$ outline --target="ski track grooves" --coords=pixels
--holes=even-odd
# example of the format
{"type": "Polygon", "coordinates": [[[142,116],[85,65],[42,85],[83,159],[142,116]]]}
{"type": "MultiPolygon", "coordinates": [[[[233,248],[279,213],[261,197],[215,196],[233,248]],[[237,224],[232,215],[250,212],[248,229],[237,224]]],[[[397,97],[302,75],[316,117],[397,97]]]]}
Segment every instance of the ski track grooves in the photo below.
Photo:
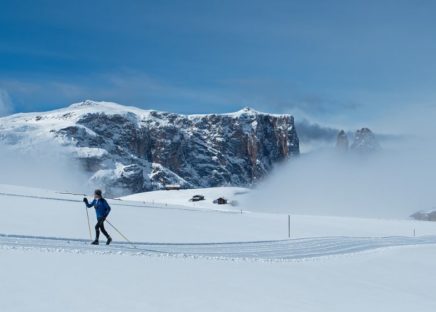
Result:
{"type": "Polygon", "coordinates": [[[0,234],[0,248],[8,249],[43,250],[63,252],[112,254],[139,256],[164,256],[187,257],[233,260],[242,259],[247,260],[280,261],[317,258],[329,256],[342,255],[374,250],[382,248],[436,244],[436,236],[408,237],[399,236],[387,237],[324,237],[293,239],[285,240],[242,242],[218,243],[157,243],[135,242],[131,244],[123,242],[114,242],[109,246],[90,246],[88,240],[51,237],[16,235],[0,234]]]}

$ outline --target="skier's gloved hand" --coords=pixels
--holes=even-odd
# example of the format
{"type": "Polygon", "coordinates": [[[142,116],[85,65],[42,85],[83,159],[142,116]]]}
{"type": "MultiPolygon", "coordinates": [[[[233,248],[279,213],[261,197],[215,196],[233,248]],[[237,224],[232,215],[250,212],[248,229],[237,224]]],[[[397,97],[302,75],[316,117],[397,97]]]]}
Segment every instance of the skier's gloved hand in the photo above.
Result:
{"type": "Polygon", "coordinates": [[[83,202],[88,203],[88,200],[85,196],[83,199],[83,202]]]}

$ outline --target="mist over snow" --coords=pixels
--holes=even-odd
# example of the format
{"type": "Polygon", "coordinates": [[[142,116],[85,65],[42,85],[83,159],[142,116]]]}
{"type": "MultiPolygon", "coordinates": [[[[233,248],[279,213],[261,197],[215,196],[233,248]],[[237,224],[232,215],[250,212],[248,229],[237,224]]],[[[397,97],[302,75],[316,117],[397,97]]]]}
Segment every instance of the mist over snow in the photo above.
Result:
{"type": "Polygon", "coordinates": [[[0,117],[5,116],[13,112],[12,102],[11,99],[9,95],[5,90],[1,89],[0,90],[0,117]]]}
{"type": "Polygon", "coordinates": [[[369,155],[345,154],[339,153],[332,147],[301,155],[299,159],[291,161],[275,169],[270,176],[256,187],[248,203],[252,210],[298,214],[329,215],[407,218],[411,213],[421,210],[428,210],[436,206],[436,147],[434,135],[436,128],[435,122],[436,112],[435,108],[428,108],[425,112],[411,109],[400,113],[382,122],[384,131],[388,130],[395,134],[395,139],[382,143],[383,150],[369,155]]]}
{"type": "Polygon", "coordinates": [[[40,144],[23,149],[15,148],[9,145],[0,145],[0,184],[9,184],[50,189],[58,191],[67,191],[77,193],[87,193],[93,186],[87,183],[88,178],[80,167],[78,162],[74,161],[66,152],[61,150],[61,148],[49,143],[40,144]]]}

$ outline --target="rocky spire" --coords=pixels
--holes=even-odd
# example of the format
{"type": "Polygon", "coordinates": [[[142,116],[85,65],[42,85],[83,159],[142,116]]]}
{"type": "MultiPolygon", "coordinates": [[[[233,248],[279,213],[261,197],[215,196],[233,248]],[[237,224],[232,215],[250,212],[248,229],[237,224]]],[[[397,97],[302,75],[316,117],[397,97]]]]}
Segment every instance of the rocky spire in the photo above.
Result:
{"type": "Polygon", "coordinates": [[[342,130],[338,133],[337,138],[336,145],[336,149],[341,152],[347,152],[349,147],[349,142],[348,137],[344,130],[342,130]]]}
{"type": "Polygon", "coordinates": [[[373,132],[368,128],[363,128],[361,129],[356,131],[355,135],[354,136],[354,141],[351,146],[351,150],[355,151],[359,153],[369,153],[377,151],[381,149],[381,148],[373,132]]]}

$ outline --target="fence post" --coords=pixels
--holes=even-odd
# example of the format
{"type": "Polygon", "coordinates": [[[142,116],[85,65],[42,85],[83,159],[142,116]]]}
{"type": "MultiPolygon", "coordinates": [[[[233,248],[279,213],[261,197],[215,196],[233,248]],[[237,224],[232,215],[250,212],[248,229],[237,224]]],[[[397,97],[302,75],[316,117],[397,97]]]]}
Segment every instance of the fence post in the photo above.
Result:
{"type": "Polygon", "coordinates": [[[292,237],[291,236],[290,225],[290,221],[291,221],[290,219],[290,215],[288,215],[288,238],[292,237]]]}

